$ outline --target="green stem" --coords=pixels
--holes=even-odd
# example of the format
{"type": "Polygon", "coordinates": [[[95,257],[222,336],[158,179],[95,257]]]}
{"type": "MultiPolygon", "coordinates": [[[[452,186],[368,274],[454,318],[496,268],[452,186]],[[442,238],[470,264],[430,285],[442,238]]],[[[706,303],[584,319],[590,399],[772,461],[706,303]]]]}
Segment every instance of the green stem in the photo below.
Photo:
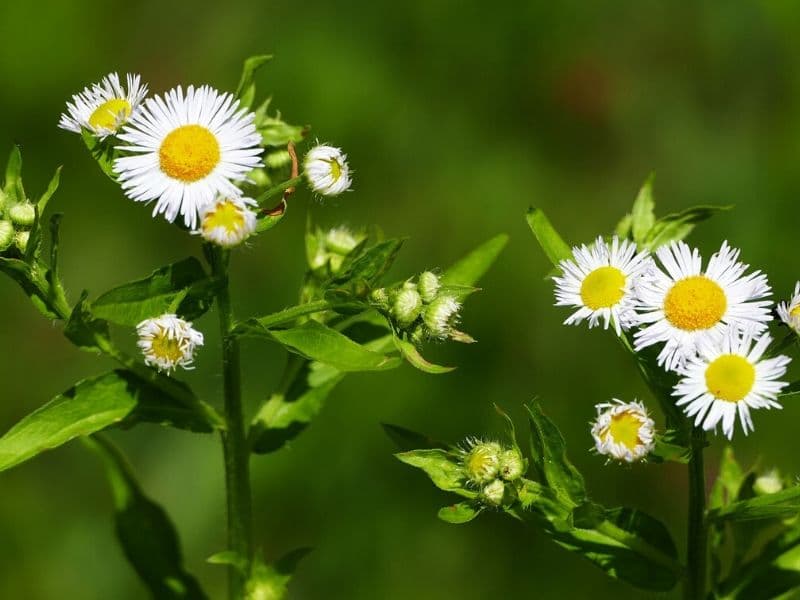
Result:
{"type": "MultiPolygon", "coordinates": [[[[251,497],[249,467],[249,457],[241,395],[240,354],[238,339],[232,333],[232,315],[228,279],[229,254],[224,251],[214,251],[213,272],[225,283],[217,291],[217,302],[222,340],[224,387],[224,412],[227,428],[221,432],[223,448],[226,482],[228,537],[228,548],[244,559],[247,573],[253,554],[251,497]]],[[[232,567],[229,571],[229,599],[238,600],[243,596],[245,576],[238,570],[232,567]]]]}
{"type": "Polygon", "coordinates": [[[706,493],[703,454],[705,443],[705,437],[702,431],[696,429],[692,431],[691,448],[691,457],[688,464],[689,478],[689,503],[687,553],[687,576],[685,584],[684,595],[685,600],[704,600],[706,596],[708,527],[705,516],[706,493]]]}

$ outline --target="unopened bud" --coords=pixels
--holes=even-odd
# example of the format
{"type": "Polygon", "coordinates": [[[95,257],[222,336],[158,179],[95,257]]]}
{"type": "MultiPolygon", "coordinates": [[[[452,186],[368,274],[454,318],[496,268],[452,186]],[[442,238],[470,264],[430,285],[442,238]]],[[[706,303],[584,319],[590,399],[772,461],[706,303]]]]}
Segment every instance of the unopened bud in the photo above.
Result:
{"type": "Polygon", "coordinates": [[[500,455],[502,452],[502,448],[498,443],[492,442],[480,442],[474,444],[464,457],[464,468],[467,478],[473,482],[479,484],[483,484],[495,479],[499,471],[500,455]]]}
{"type": "Polygon", "coordinates": [[[438,277],[433,273],[429,271],[425,271],[418,277],[418,289],[422,298],[425,303],[429,303],[433,302],[440,288],[440,282],[438,277]]]}
{"type": "Polygon", "coordinates": [[[525,470],[525,461],[517,449],[509,449],[502,452],[500,456],[500,474],[503,479],[507,481],[513,481],[521,477],[525,470]]]}
{"type": "Polygon", "coordinates": [[[458,319],[458,315],[461,305],[453,296],[441,296],[436,298],[433,302],[426,307],[423,317],[425,324],[434,338],[443,339],[449,337],[458,319]]]}
{"type": "Polygon", "coordinates": [[[325,243],[328,249],[342,255],[348,255],[359,243],[355,236],[345,227],[337,227],[328,232],[325,239],[325,243]]]}
{"type": "Polygon", "coordinates": [[[757,477],[753,485],[753,491],[758,495],[767,495],[779,492],[783,489],[783,483],[777,471],[774,469],[757,477]]]}
{"type": "Polygon", "coordinates": [[[484,487],[482,491],[483,499],[489,504],[493,506],[501,506],[505,492],[505,485],[502,480],[496,479],[484,487]]]}
{"type": "Polygon", "coordinates": [[[14,241],[15,232],[12,223],[6,220],[0,220],[0,251],[4,251],[9,248],[14,241]]]}
{"type": "Polygon", "coordinates": [[[33,225],[36,217],[35,209],[33,205],[27,202],[15,204],[8,211],[11,221],[18,226],[27,227],[33,225]]]}
{"type": "Polygon", "coordinates": [[[423,304],[419,293],[413,289],[403,289],[397,293],[393,306],[393,313],[401,327],[406,327],[413,323],[421,313],[423,304]]]}
{"type": "Polygon", "coordinates": [[[20,231],[15,234],[14,238],[14,242],[16,246],[21,252],[25,252],[27,248],[29,240],[30,235],[30,231],[20,231]]]}
{"type": "Polygon", "coordinates": [[[369,298],[371,303],[376,307],[383,310],[388,310],[389,306],[389,302],[388,295],[385,288],[377,288],[371,292],[369,298]]]}
{"type": "Polygon", "coordinates": [[[267,154],[264,159],[265,165],[270,168],[277,169],[292,163],[292,158],[289,152],[284,149],[280,149],[267,154]]]}

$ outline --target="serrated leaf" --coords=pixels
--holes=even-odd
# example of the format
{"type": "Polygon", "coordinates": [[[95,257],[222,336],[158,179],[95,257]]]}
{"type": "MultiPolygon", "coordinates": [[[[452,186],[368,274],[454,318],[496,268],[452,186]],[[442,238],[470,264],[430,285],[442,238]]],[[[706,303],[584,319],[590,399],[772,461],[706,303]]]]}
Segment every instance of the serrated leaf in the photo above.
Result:
{"type": "Polygon", "coordinates": [[[437,515],[440,520],[452,524],[465,524],[475,519],[480,513],[482,509],[474,507],[471,503],[462,502],[454,505],[444,507],[439,510],[437,515]]]}
{"type": "Polygon", "coordinates": [[[255,55],[247,58],[244,62],[241,77],[235,94],[239,102],[239,107],[245,109],[251,107],[255,97],[255,87],[254,78],[255,74],[261,67],[272,59],[273,55],[255,55]]]}
{"type": "Polygon", "coordinates": [[[102,438],[87,438],[87,445],[99,455],[103,461],[114,500],[116,533],[126,557],[154,598],[161,600],[205,600],[207,596],[200,587],[196,579],[185,570],[177,532],[164,509],[146,496],[139,487],[128,464],[116,448],[102,438]]]}
{"type": "Polygon", "coordinates": [[[634,242],[638,245],[642,244],[655,223],[655,215],[654,211],[655,207],[652,190],[653,184],[653,176],[652,173],[640,190],[634,203],[631,214],[631,230],[634,242]]]}
{"type": "Polygon", "coordinates": [[[446,285],[474,286],[492,266],[508,242],[509,238],[507,234],[501,234],[492,238],[475,249],[446,270],[441,277],[441,282],[446,285]]]}
{"type": "Polygon", "coordinates": [[[367,249],[357,258],[340,274],[332,280],[334,285],[340,285],[350,282],[364,281],[370,286],[375,285],[388,270],[394,262],[405,240],[401,239],[390,239],[378,243],[367,249]]]}
{"type": "Polygon", "coordinates": [[[466,487],[467,481],[461,463],[449,452],[442,449],[419,449],[396,454],[397,458],[404,463],[422,470],[427,474],[437,488],[474,500],[478,495],[475,491],[466,487]]]}
{"type": "Polygon", "coordinates": [[[554,266],[558,267],[560,261],[572,258],[572,251],[557,232],[543,211],[539,209],[531,209],[528,212],[526,217],[529,226],[545,254],[554,266]]]}
{"type": "Polygon", "coordinates": [[[96,317],[121,325],[134,326],[146,319],[156,317],[166,313],[176,313],[188,320],[196,319],[203,314],[211,307],[218,282],[207,276],[200,262],[194,256],[158,269],[145,278],[127,283],[113,289],[97,298],[92,304],[92,311],[96,317]]]}
{"type": "Polygon", "coordinates": [[[427,361],[419,352],[414,344],[406,340],[401,339],[393,336],[394,343],[401,354],[412,366],[424,372],[431,374],[444,374],[454,371],[456,367],[450,367],[438,365],[427,361]]]}

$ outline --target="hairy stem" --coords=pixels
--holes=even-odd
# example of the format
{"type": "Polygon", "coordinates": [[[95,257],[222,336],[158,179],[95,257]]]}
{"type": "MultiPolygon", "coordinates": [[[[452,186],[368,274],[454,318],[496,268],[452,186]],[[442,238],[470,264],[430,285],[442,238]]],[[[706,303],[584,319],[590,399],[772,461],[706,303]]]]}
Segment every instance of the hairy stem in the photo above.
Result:
{"type": "MultiPolygon", "coordinates": [[[[249,469],[249,451],[247,443],[241,395],[240,354],[238,339],[232,334],[232,315],[227,273],[229,258],[227,252],[214,250],[213,269],[223,282],[217,294],[217,305],[221,329],[224,385],[224,413],[226,428],[221,434],[223,447],[226,484],[228,534],[228,548],[244,559],[248,572],[253,553],[251,497],[249,469]]],[[[243,596],[245,580],[244,575],[232,567],[229,571],[229,599],[238,600],[243,596]]]]}
{"type": "Polygon", "coordinates": [[[684,591],[684,599],[689,600],[702,600],[706,598],[708,528],[705,516],[706,493],[703,454],[705,443],[705,437],[702,431],[696,429],[692,432],[691,447],[691,457],[688,465],[689,485],[689,503],[687,551],[687,574],[684,591]]]}

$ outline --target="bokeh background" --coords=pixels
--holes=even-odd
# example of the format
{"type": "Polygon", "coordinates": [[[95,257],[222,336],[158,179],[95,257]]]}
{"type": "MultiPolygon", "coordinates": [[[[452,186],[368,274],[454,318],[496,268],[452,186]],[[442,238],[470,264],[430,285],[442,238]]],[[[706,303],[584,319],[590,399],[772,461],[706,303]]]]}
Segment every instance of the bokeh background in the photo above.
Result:
{"type": "MultiPolygon", "coordinates": [[[[305,544],[317,548],[300,566],[290,589],[294,598],[388,599],[646,597],[549,542],[541,533],[494,514],[457,528],[436,521],[435,512],[452,499],[434,489],[422,474],[396,462],[378,423],[393,422],[451,441],[502,430],[490,404],[496,401],[523,423],[521,405],[537,394],[561,428],[596,500],[640,506],[672,525],[682,545],[686,480],[683,468],[670,466],[609,467],[588,452],[593,405],[612,397],[649,399],[629,359],[608,334],[560,326],[567,313],[553,307],[547,264],[523,221],[528,205],[541,206],[570,241],[587,241],[614,226],[651,170],[661,215],[699,203],[736,204],[736,210],[717,217],[691,238],[707,252],[726,239],[743,248],[745,260],[767,271],[778,296],[786,296],[800,273],[797,263],[797,203],[800,187],[800,10],[793,2],[500,2],[496,4],[418,0],[389,4],[362,0],[139,2],[113,5],[95,0],[0,3],[0,149],[22,144],[26,188],[38,194],[57,165],[64,164],[62,186],[50,207],[66,213],[62,231],[63,272],[73,299],[85,288],[95,294],[198,250],[198,242],[149,215],[100,174],[75,136],[55,128],[64,100],[111,70],[140,72],[154,91],[203,81],[230,91],[246,55],[275,52],[258,83],[290,122],[313,124],[312,135],[344,146],[356,171],[355,191],[335,201],[318,202],[302,191],[292,199],[290,218],[235,257],[234,292],[238,315],[264,314],[294,303],[304,264],[302,236],[307,210],[320,224],[381,225],[388,235],[411,236],[393,272],[396,279],[458,259],[467,249],[501,231],[512,235],[508,248],[466,310],[465,328],[481,342],[473,346],[445,345],[428,351],[439,361],[461,366],[453,375],[429,376],[407,367],[389,373],[351,376],[335,392],[321,417],[287,449],[253,461],[257,539],[268,559],[305,544]]],[[[147,597],[113,539],[110,495],[96,458],[74,443],[0,475],[0,598],[126,600],[147,597]]],[[[225,570],[204,561],[225,546],[221,452],[216,438],[144,426],[112,435],[127,451],[147,492],[167,508],[181,533],[186,561],[214,598],[222,597],[225,570]]],[[[0,429],[7,427],[77,380],[109,368],[105,361],[75,349],[33,309],[15,285],[3,278],[0,282],[0,429]]],[[[734,440],[740,460],[800,472],[796,430],[800,406],[790,401],[782,412],[757,413],[755,434],[734,440]]],[[[271,390],[283,365],[281,352],[260,342],[245,344],[245,396],[250,409],[271,390]]],[[[213,314],[198,322],[210,340],[187,379],[205,398],[216,402],[221,389],[213,314]]],[[[723,441],[715,438],[709,457],[710,475],[723,441]]],[[[117,338],[132,346],[131,331],[117,331],[117,338]]]]}

